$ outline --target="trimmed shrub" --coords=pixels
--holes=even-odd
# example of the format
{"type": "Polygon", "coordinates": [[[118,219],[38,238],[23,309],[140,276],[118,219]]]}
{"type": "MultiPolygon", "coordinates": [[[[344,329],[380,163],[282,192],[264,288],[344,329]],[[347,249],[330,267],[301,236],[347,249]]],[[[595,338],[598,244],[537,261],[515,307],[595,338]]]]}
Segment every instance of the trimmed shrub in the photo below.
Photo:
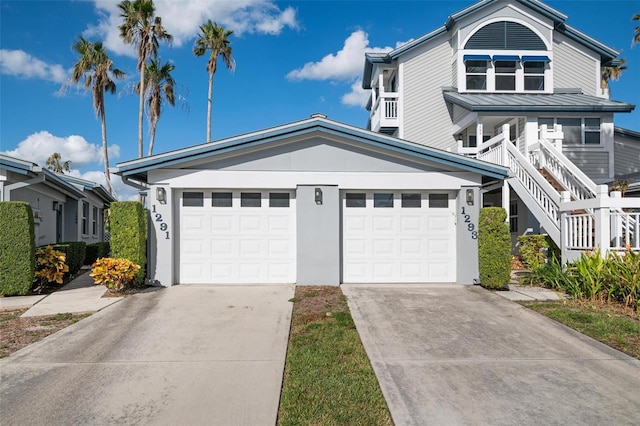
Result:
{"type": "Polygon", "coordinates": [[[83,265],[92,265],[98,258],[108,257],[110,248],[109,246],[109,242],[99,242],[86,245],[86,253],[83,265]]]}
{"type": "Polygon", "coordinates": [[[121,290],[132,285],[137,272],[141,269],[139,265],[133,264],[130,260],[119,258],[101,258],[92,265],[93,269],[89,275],[94,279],[94,283],[104,285],[111,290],[121,290]]]}
{"type": "Polygon", "coordinates": [[[27,295],[33,286],[35,267],[34,257],[35,249],[35,237],[33,211],[27,202],[0,202],[0,294],[8,296],[13,295],[27,295]]]}
{"type": "Polygon", "coordinates": [[[535,234],[537,235],[523,235],[518,237],[518,241],[520,256],[523,263],[529,270],[535,270],[544,264],[547,258],[547,254],[549,247],[546,239],[544,235],[535,234]]]}
{"type": "Polygon", "coordinates": [[[110,212],[110,219],[111,233],[110,244],[112,253],[112,257],[127,259],[140,267],[135,276],[135,284],[138,285],[143,283],[145,275],[146,259],[146,215],[140,202],[129,201],[131,202],[117,202],[111,203],[110,212]]]}
{"type": "Polygon", "coordinates": [[[58,251],[65,253],[66,257],[66,262],[69,267],[69,274],[72,275],[76,274],[82,266],[86,255],[86,243],[84,242],[74,241],[76,242],[66,242],[54,245],[53,248],[58,251]]]}
{"type": "Polygon", "coordinates": [[[510,280],[511,276],[511,244],[509,228],[505,221],[507,216],[506,212],[503,208],[493,207],[488,207],[480,210],[478,234],[478,245],[479,265],[480,283],[483,287],[491,289],[502,289],[506,287],[510,280]]]}

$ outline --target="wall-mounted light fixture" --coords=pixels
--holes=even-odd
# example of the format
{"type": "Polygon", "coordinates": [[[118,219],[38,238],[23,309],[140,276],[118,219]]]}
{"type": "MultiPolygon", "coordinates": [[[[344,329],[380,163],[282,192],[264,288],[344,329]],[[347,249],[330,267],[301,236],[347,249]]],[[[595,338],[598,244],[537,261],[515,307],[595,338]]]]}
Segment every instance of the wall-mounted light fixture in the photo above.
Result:
{"type": "Polygon", "coordinates": [[[315,196],[315,203],[318,205],[322,205],[323,203],[323,194],[321,188],[315,188],[314,194],[315,196]]]}
{"type": "Polygon", "coordinates": [[[159,203],[164,204],[166,203],[166,192],[165,188],[161,187],[158,187],[156,190],[156,198],[159,203]]]}
{"type": "Polygon", "coordinates": [[[58,201],[53,201],[53,209],[54,211],[58,211],[60,205],[58,201]]]}
{"type": "Polygon", "coordinates": [[[472,189],[467,189],[466,192],[466,200],[467,204],[471,206],[474,205],[474,190],[472,189]]]}

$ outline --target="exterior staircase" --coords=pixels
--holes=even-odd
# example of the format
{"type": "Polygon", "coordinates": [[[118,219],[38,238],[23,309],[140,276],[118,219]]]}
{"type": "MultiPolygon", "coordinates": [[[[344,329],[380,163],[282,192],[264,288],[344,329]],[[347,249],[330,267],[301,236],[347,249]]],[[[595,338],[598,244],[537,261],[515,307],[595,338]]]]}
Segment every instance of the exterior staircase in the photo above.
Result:
{"type": "Polygon", "coordinates": [[[640,206],[640,199],[624,199],[614,192],[609,196],[607,185],[597,185],[562,153],[561,140],[555,133],[551,139],[543,127],[541,135],[537,143],[531,145],[527,156],[521,153],[510,140],[509,125],[502,127],[502,133],[474,148],[464,148],[459,144],[457,153],[474,156],[478,159],[509,167],[511,173],[506,182],[526,205],[539,222],[542,228],[562,250],[564,260],[569,261],[578,257],[585,250],[601,249],[602,256],[612,250],[617,251],[628,249],[640,252],[640,206]]]}

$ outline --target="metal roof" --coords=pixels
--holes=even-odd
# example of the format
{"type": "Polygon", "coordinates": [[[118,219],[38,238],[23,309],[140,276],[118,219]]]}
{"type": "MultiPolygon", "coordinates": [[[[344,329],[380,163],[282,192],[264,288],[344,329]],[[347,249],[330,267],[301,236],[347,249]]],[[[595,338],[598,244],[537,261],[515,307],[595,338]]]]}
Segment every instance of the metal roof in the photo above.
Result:
{"type": "Polygon", "coordinates": [[[76,177],[65,175],[59,176],[64,180],[77,186],[81,187],[85,190],[93,192],[95,194],[104,201],[108,203],[111,202],[116,201],[116,198],[105,189],[101,184],[76,177]]]}
{"type": "Polygon", "coordinates": [[[371,146],[410,156],[419,161],[427,161],[499,179],[505,178],[509,173],[506,168],[482,161],[426,146],[330,120],[323,115],[315,114],[308,119],[243,135],[143,158],[117,164],[115,170],[118,175],[146,182],[148,171],[168,167],[179,168],[181,164],[200,159],[212,158],[216,156],[249,148],[264,146],[273,143],[278,143],[291,138],[314,134],[329,137],[338,137],[371,146]]]}
{"type": "Polygon", "coordinates": [[[528,94],[466,93],[462,94],[454,91],[444,91],[444,97],[447,101],[460,106],[470,111],[479,112],[512,112],[517,111],[538,112],[630,112],[634,109],[635,105],[579,93],[528,94]]]}

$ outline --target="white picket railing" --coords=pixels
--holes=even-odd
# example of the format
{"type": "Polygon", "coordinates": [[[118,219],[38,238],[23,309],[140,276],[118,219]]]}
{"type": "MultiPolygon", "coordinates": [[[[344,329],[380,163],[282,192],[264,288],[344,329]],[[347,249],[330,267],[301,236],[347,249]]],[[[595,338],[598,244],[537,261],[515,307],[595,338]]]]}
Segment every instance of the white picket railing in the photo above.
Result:
{"type": "Polygon", "coordinates": [[[596,197],[591,199],[572,201],[569,191],[563,192],[560,205],[561,217],[561,245],[563,260],[568,261],[576,259],[583,251],[600,249],[602,256],[611,251],[621,251],[629,249],[635,251],[640,251],[640,198],[622,198],[619,192],[613,192],[609,195],[607,185],[596,186],[596,197]],[[575,214],[574,210],[590,210],[594,213],[575,214]]]}

